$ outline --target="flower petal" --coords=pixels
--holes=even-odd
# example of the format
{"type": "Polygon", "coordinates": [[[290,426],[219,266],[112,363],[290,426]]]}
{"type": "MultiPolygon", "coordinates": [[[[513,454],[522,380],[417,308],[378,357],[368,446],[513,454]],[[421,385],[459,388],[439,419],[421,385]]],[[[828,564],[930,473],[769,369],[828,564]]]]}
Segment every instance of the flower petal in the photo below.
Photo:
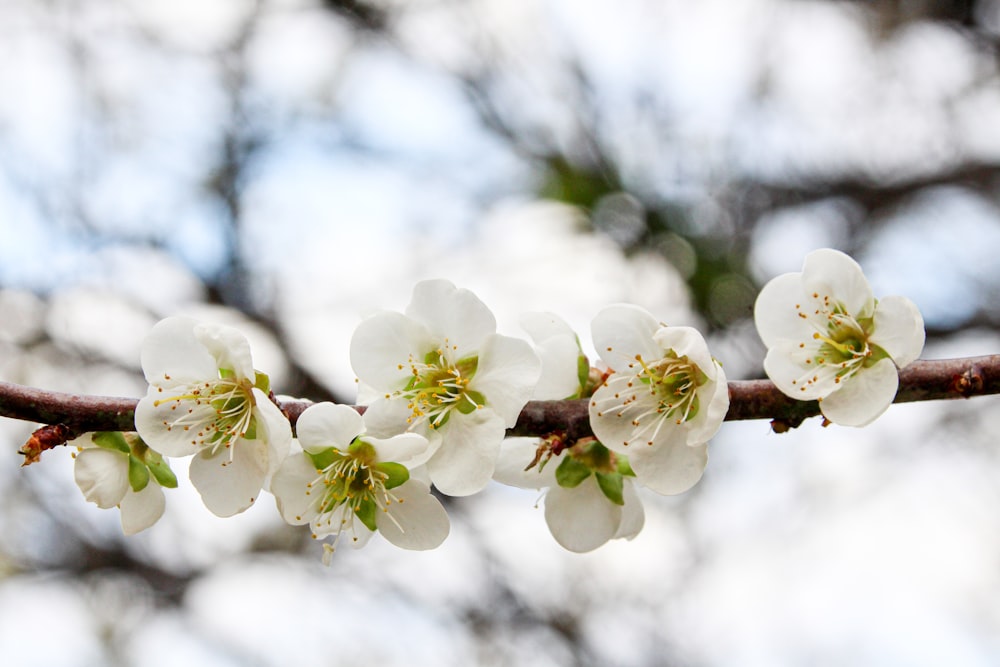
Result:
{"type": "Polygon", "coordinates": [[[535,400],[561,400],[580,394],[581,388],[578,374],[581,353],[575,335],[561,335],[549,338],[543,342],[536,344],[536,351],[541,361],[541,374],[532,394],[531,398],[535,400]]]}
{"type": "Polygon", "coordinates": [[[898,387],[898,370],[891,359],[883,359],[870,368],[862,369],[847,380],[842,381],[841,388],[821,401],[820,406],[823,415],[831,422],[846,426],[866,426],[887,410],[895,397],[898,387]]]}
{"type": "Polygon", "coordinates": [[[686,491],[699,481],[707,464],[707,444],[689,446],[682,440],[675,439],[661,446],[635,447],[629,453],[629,461],[640,483],[661,494],[674,495],[686,491]]]}
{"type": "Polygon", "coordinates": [[[277,405],[260,389],[254,388],[255,406],[253,414],[257,418],[258,434],[258,440],[262,440],[267,443],[266,455],[267,459],[266,463],[268,474],[273,474],[283,460],[287,457],[292,439],[290,422],[277,405]]]}
{"type": "Polygon", "coordinates": [[[186,386],[172,387],[161,391],[158,387],[151,385],[146,396],[141,399],[136,408],[134,420],[137,432],[150,447],[164,456],[181,457],[192,455],[201,449],[203,438],[197,435],[205,425],[212,423],[216,416],[216,409],[206,402],[195,403],[192,399],[170,400],[173,398],[187,395],[190,389],[186,386]],[[186,425],[169,426],[183,416],[186,425]]]}
{"type": "Polygon", "coordinates": [[[556,483],[554,472],[560,462],[554,457],[545,466],[535,465],[530,469],[524,470],[533,460],[541,442],[539,438],[523,437],[507,438],[503,442],[493,475],[493,479],[503,484],[520,488],[528,488],[539,489],[555,485],[556,483]]]}
{"type": "Polygon", "coordinates": [[[128,456],[123,453],[98,447],[86,448],[77,454],[74,466],[74,478],[87,501],[92,502],[102,509],[112,508],[119,504],[129,489],[128,472],[128,456]]]}
{"type": "Polygon", "coordinates": [[[314,503],[317,495],[310,493],[312,486],[319,474],[309,457],[301,451],[296,451],[284,460],[270,482],[270,491],[274,495],[279,512],[286,523],[293,525],[302,525],[310,522],[316,514],[314,503]]]}
{"type": "Polygon", "coordinates": [[[237,378],[255,380],[255,372],[252,359],[250,344],[246,337],[236,329],[228,326],[205,323],[198,323],[194,328],[194,336],[215,360],[216,368],[231,370],[237,378]]]}
{"type": "Polygon", "coordinates": [[[376,524],[380,533],[393,544],[399,547],[412,550],[426,550],[435,548],[443,542],[450,530],[450,522],[444,508],[438,499],[431,495],[429,487],[419,481],[411,479],[391,492],[399,501],[388,506],[388,512],[379,512],[376,516],[376,524]]]}
{"type": "Polygon", "coordinates": [[[380,312],[362,321],[355,330],[350,342],[350,359],[353,370],[361,382],[368,384],[380,393],[401,389],[411,377],[409,360],[423,361],[424,355],[441,344],[422,324],[402,314],[393,312],[380,312]]]}
{"type": "Polygon", "coordinates": [[[480,392],[486,397],[487,405],[503,418],[507,427],[513,427],[517,420],[521,410],[530,398],[541,373],[541,361],[526,341],[493,333],[486,338],[479,353],[478,369],[469,386],[472,390],[480,392]]]}
{"type": "Polygon", "coordinates": [[[545,497],[545,516],[550,532],[559,544],[568,550],[579,553],[590,551],[601,546],[614,537],[622,523],[622,507],[611,502],[601,491],[594,475],[590,476],[573,489],[556,486],[549,489],[545,497]]]}
{"type": "Polygon", "coordinates": [[[325,402],[312,405],[302,412],[296,424],[296,431],[299,442],[304,450],[313,452],[332,447],[345,451],[356,437],[364,432],[365,425],[362,416],[355,410],[349,406],[325,402]]]}
{"type": "Polygon", "coordinates": [[[563,319],[551,312],[529,312],[521,315],[518,322],[536,344],[540,344],[552,338],[568,335],[575,338],[575,333],[569,325],[563,319]]]}
{"type": "MultiPolygon", "coordinates": [[[[683,326],[660,327],[653,335],[654,340],[661,349],[653,359],[659,359],[663,357],[665,352],[673,351],[678,357],[686,357],[700,368],[711,380],[715,379],[718,366],[710,354],[704,337],[694,328],[683,326]]],[[[645,358],[648,362],[651,358],[645,358]]]]}
{"type": "Polygon", "coordinates": [[[874,323],[874,330],[869,340],[886,351],[898,367],[902,368],[918,358],[922,351],[925,340],[924,322],[918,307],[910,300],[901,296],[889,296],[879,300],[875,310],[874,323]]]}
{"type": "Polygon", "coordinates": [[[802,275],[802,283],[806,293],[815,292],[822,295],[828,294],[845,307],[848,313],[859,319],[871,316],[874,305],[874,300],[871,288],[859,264],[853,259],[840,251],[824,248],[809,253],[804,260],[802,275]]]}
{"type": "Polygon", "coordinates": [[[504,420],[490,409],[481,409],[467,415],[453,412],[442,435],[441,445],[427,463],[428,471],[435,486],[443,493],[454,496],[470,495],[483,489],[491,479],[502,441],[506,431],[504,420]]]}
{"type": "Polygon", "coordinates": [[[125,535],[133,535],[151,526],[162,517],[165,509],[165,497],[162,488],[154,481],[150,481],[142,491],[136,492],[129,489],[122,500],[120,506],[120,518],[123,531],[125,535]]]}
{"type": "Polygon", "coordinates": [[[448,280],[437,279],[420,281],[414,288],[411,301],[404,314],[424,325],[438,342],[447,339],[449,346],[456,346],[455,353],[459,358],[475,351],[482,345],[485,338],[496,331],[495,317],[487,306],[471,291],[457,287],[448,280]]]}
{"type": "Polygon", "coordinates": [[[143,342],[140,355],[141,365],[148,383],[159,386],[172,386],[176,384],[186,384],[219,377],[216,361],[194,333],[197,321],[191,318],[175,316],[167,318],[155,324],[143,342]]]}
{"type": "Polygon", "coordinates": [[[729,408],[730,400],[727,378],[722,368],[717,364],[713,364],[715,368],[715,380],[699,389],[698,395],[701,407],[697,416],[689,423],[688,436],[688,444],[693,445],[706,442],[716,434],[721,427],[729,408]]]}
{"type": "Polygon", "coordinates": [[[232,460],[228,459],[231,450],[223,447],[217,455],[211,457],[208,448],[191,460],[189,475],[192,483],[199,492],[206,507],[217,516],[228,517],[244,511],[254,503],[260,492],[268,472],[267,442],[259,440],[237,439],[232,445],[232,460]]]}
{"type": "Polygon", "coordinates": [[[408,466],[415,461],[425,462],[430,457],[427,453],[430,446],[428,439],[422,435],[415,433],[404,433],[386,439],[370,437],[364,437],[365,441],[371,443],[375,448],[379,462],[391,462],[400,463],[408,466]]]}
{"type": "Polygon", "coordinates": [[[662,351],[653,340],[653,336],[661,325],[647,310],[631,304],[616,304],[604,308],[596,315],[591,324],[592,338],[597,351],[604,363],[614,370],[625,371],[635,360],[637,355],[641,355],[645,359],[654,359],[662,356],[662,351]]]}
{"type": "Polygon", "coordinates": [[[754,305],[754,320],[759,335],[765,346],[770,348],[782,340],[791,340],[802,341],[810,339],[815,329],[810,322],[810,313],[802,308],[807,301],[800,273],[788,273],[776,277],[767,283],[759,293],[754,305]]]}
{"type": "Polygon", "coordinates": [[[622,507],[622,520],[617,532],[615,533],[614,538],[632,539],[640,532],[644,525],[644,508],[635,485],[630,478],[625,478],[623,488],[624,505],[622,507]]]}
{"type": "Polygon", "coordinates": [[[814,353],[808,345],[804,348],[799,348],[800,344],[793,341],[783,340],[768,349],[763,365],[766,373],[780,391],[791,398],[798,400],[813,400],[827,396],[838,390],[841,386],[836,383],[837,368],[829,365],[822,366],[805,364],[804,360],[814,353]]]}

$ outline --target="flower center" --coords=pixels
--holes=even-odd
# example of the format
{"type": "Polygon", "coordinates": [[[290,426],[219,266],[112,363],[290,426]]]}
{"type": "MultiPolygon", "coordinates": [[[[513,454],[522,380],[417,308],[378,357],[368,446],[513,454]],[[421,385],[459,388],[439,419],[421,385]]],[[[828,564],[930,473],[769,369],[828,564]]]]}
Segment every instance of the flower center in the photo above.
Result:
{"type": "Polygon", "coordinates": [[[709,380],[697,365],[689,361],[686,356],[678,357],[671,351],[664,357],[652,363],[646,363],[639,354],[635,356],[642,369],[637,375],[639,381],[646,385],[657,402],[656,412],[666,418],[672,418],[678,425],[695,417],[699,409],[699,401],[696,389],[709,380]]]}
{"type": "Polygon", "coordinates": [[[238,438],[254,439],[256,435],[256,419],[252,413],[256,403],[253,391],[254,385],[250,380],[237,378],[225,370],[220,370],[221,379],[189,385],[183,393],[154,401],[155,407],[172,402],[170,410],[175,416],[172,420],[166,419],[162,422],[168,431],[179,429],[192,433],[191,444],[204,448],[211,447],[213,455],[221,447],[230,448],[233,441],[238,438]]]}
{"type": "Polygon", "coordinates": [[[465,415],[483,407],[487,401],[482,394],[469,388],[478,366],[478,356],[472,355],[453,361],[452,356],[455,346],[449,347],[447,339],[444,346],[428,353],[421,361],[410,356],[406,363],[412,375],[405,388],[396,394],[409,400],[407,406],[411,413],[407,420],[410,426],[426,422],[431,429],[440,428],[446,423],[453,409],[465,415]]]}
{"type": "Polygon", "coordinates": [[[346,451],[330,448],[316,454],[309,453],[319,475],[307,485],[307,495],[318,494],[314,503],[318,517],[313,521],[314,528],[321,527],[330,532],[339,532],[353,523],[353,515],[372,531],[377,530],[376,519],[378,510],[388,514],[391,503],[403,502],[389,491],[407,480],[409,476],[405,467],[394,463],[378,463],[376,449],[372,444],[358,438],[353,441],[346,451]]]}
{"type": "Polygon", "coordinates": [[[804,342],[798,345],[806,355],[799,361],[806,366],[806,373],[791,382],[804,391],[811,385],[832,379],[834,384],[839,384],[862,368],[872,364],[884,356],[878,348],[870,344],[868,339],[874,324],[871,318],[858,319],[847,311],[844,306],[827,295],[813,293],[812,298],[815,303],[812,318],[808,317],[800,305],[796,305],[800,317],[810,320],[815,330],[811,337],[816,343],[809,345],[804,342]]]}

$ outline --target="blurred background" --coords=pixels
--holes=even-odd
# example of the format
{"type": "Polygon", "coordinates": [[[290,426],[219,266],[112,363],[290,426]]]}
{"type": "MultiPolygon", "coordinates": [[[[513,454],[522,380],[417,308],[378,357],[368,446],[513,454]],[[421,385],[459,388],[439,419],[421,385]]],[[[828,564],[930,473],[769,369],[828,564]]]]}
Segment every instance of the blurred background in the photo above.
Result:
{"type": "MultiPolygon", "coordinates": [[[[377,308],[402,309],[418,279],[442,276],[473,290],[496,312],[502,333],[520,335],[518,313],[548,309],[569,320],[589,348],[589,321],[606,303],[637,302],[668,323],[698,325],[732,380],[761,377],[763,352],[749,316],[759,287],[818,247],[841,248],[860,261],[878,294],[906,294],[920,306],[929,330],[924,359],[1000,353],[1000,2],[709,0],[213,0],[1,0],[0,5],[0,379],[49,389],[137,397],[146,391],[138,364],[141,339],[157,318],[184,313],[241,327],[279,394],[354,402],[348,343],[356,323],[377,308]]],[[[239,518],[210,516],[187,481],[183,462],[163,520],[137,537],[122,538],[117,513],[86,504],[73,482],[70,450],[55,450],[26,470],[16,453],[34,425],[0,419],[0,648],[10,666],[561,665],[767,666],[776,665],[997,665],[1000,656],[1000,471],[996,397],[895,406],[869,429],[822,428],[816,419],[780,437],[763,421],[726,424],[712,445],[703,482],[679,498],[644,495],[647,524],[639,537],[578,556],[561,550],[548,534],[536,493],[501,487],[448,503],[453,533],[440,550],[403,552],[376,538],[363,550],[340,549],[327,569],[307,531],[283,526],[268,495],[239,518]]]]}

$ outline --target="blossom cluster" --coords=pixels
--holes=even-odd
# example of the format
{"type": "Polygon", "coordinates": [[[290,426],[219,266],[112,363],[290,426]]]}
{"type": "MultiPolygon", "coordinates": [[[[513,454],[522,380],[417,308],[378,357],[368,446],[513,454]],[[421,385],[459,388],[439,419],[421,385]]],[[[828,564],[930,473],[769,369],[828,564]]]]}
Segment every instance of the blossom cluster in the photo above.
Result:
{"type": "MultiPolygon", "coordinates": [[[[449,535],[449,520],[439,496],[466,496],[483,490],[492,480],[512,486],[544,490],[545,519],[555,540],[570,551],[587,552],[615,538],[633,539],[644,525],[641,489],[665,495],[680,494],[700,481],[708,460],[708,445],[730,409],[726,374],[698,330],[668,325],[636,305],[618,304],[603,308],[592,321],[591,336],[600,361],[593,368],[574,331],[554,313],[526,313],[521,322],[531,341],[500,335],[492,311],[471,292],[442,279],[418,282],[405,312],[379,312],[361,322],[351,339],[350,356],[364,409],[324,402],[311,405],[296,419],[295,432],[271,390],[268,376],[255,368],[248,340],[233,328],[172,316],[155,325],[144,342],[140,359],[149,388],[135,411],[136,433],[97,433],[80,438],[74,475],[86,498],[104,508],[119,506],[124,533],[131,534],[153,525],[165,511],[164,489],[178,486],[168,460],[190,456],[189,478],[210,511],[223,518],[245,511],[268,491],[286,523],[307,526],[329,555],[342,538],[361,547],[377,532],[397,547],[420,550],[438,547],[449,535]],[[587,400],[592,436],[572,439],[563,430],[535,438],[507,438],[525,405],[530,400],[587,400]]],[[[875,299],[857,263],[835,250],[810,253],[801,272],[778,276],[762,289],[753,315],[768,352],[763,366],[777,387],[792,398],[818,401],[827,421],[856,426],[871,422],[891,404],[898,384],[897,369],[920,355],[924,335],[919,310],[904,297],[875,299]]]]}

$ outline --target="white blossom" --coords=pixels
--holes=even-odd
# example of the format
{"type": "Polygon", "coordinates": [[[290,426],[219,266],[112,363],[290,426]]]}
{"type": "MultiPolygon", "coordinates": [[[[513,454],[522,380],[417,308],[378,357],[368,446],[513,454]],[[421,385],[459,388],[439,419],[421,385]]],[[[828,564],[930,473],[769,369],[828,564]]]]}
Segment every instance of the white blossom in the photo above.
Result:
{"type": "Polygon", "coordinates": [[[783,393],[798,400],[818,400],[823,414],[829,421],[847,426],[864,426],[880,416],[892,402],[898,388],[898,370],[917,358],[922,350],[925,337],[923,320],[915,304],[905,297],[893,296],[876,299],[859,265],[846,254],[831,249],[820,249],[807,255],[801,272],[780,275],[765,285],[757,299],[754,312],[757,329],[768,350],[764,363],[765,372],[783,393]]]}
{"type": "Polygon", "coordinates": [[[135,416],[137,430],[150,447],[166,456],[179,457],[194,455],[190,468],[190,478],[209,510],[220,516],[230,516],[245,510],[253,504],[262,488],[287,454],[292,439],[289,422],[268,396],[269,389],[267,376],[254,370],[249,344],[244,336],[230,327],[206,324],[185,317],[170,317],[155,325],[143,343],[141,361],[144,373],[150,385],[147,395],[138,403],[135,416]]]}
{"type": "Polygon", "coordinates": [[[642,308],[625,303],[604,308],[592,322],[593,339],[599,355],[612,372],[591,398],[589,410],[592,429],[601,443],[613,451],[626,455],[640,483],[662,494],[680,494],[698,482],[707,463],[707,442],[719,429],[729,407],[728,387],[725,373],[709,352],[703,337],[693,328],[665,326],[642,308]]]}
{"type": "Polygon", "coordinates": [[[298,441],[303,448],[288,457],[275,474],[270,487],[285,521],[293,525],[309,524],[316,539],[348,533],[352,546],[363,546],[376,531],[398,547],[416,550],[432,549],[440,545],[449,533],[449,522],[443,506],[431,493],[426,483],[412,476],[405,464],[420,456],[429,446],[427,439],[417,434],[400,434],[384,440],[366,435],[363,419],[352,407],[321,402],[306,409],[297,421],[298,441]]]}
{"type": "Polygon", "coordinates": [[[176,487],[176,479],[166,462],[157,453],[150,450],[137,435],[112,432],[102,432],[84,436],[75,441],[79,451],[75,454],[74,477],[85,498],[103,509],[119,506],[121,523],[124,534],[133,535],[151,526],[164,514],[165,498],[161,486],[176,487]]]}
{"type": "Polygon", "coordinates": [[[540,373],[540,361],[527,342],[495,333],[496,323],[491,311],[471,292],[442,279],[418,282],[405,313],[381,312],[361,322],[351,340],[351,362],[360,382],[378,392],[379,397],[368,408],[365,419],[370,433],[383,437],[406,431],[423,434],[432,442],[426,456],[427,470],[435,486],[448,495],[467,495],[480,491],[489,482],[506,429],[514,425],[523,406],[529,400],[540,373]]]}

